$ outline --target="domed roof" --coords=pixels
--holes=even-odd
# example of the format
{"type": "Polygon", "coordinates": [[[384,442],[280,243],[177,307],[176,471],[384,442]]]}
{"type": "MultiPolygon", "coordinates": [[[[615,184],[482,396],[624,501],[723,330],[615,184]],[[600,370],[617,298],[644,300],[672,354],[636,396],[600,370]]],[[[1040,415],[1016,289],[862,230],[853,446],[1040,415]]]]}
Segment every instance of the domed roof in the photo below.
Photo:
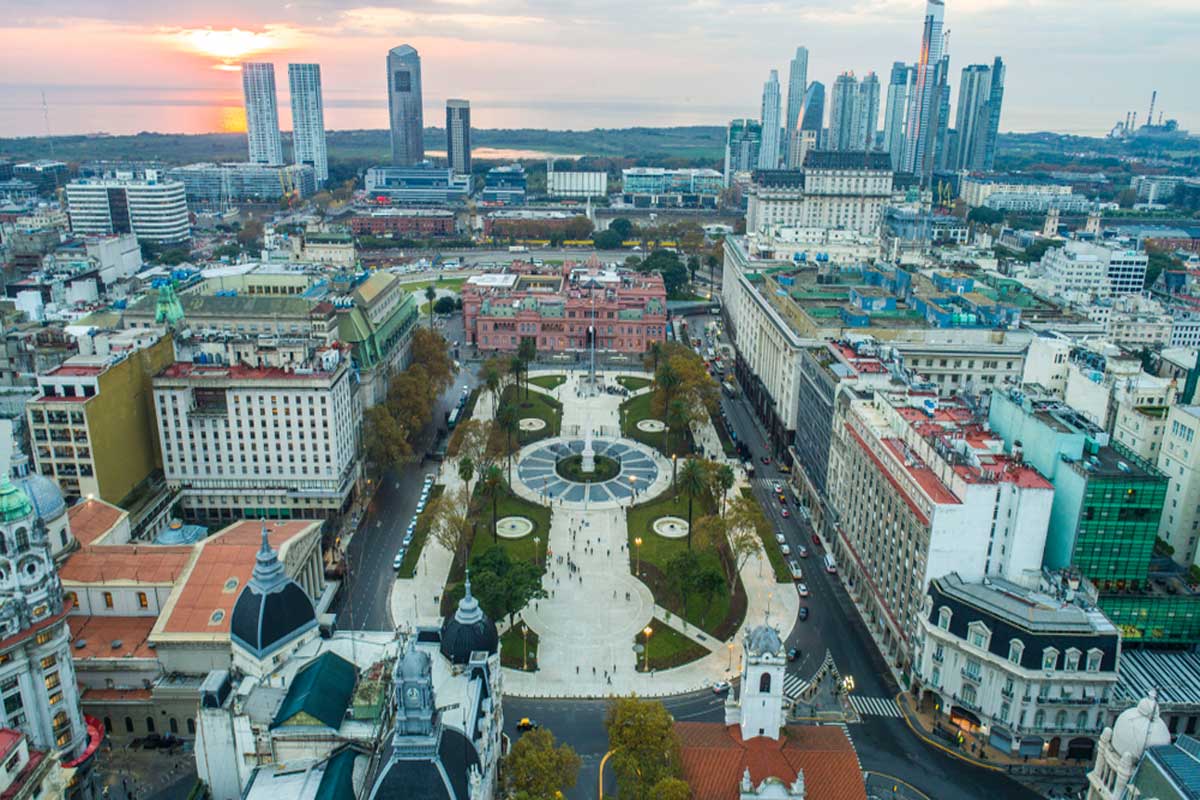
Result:
{"type": "Polygon", "coordinates": [[[399,671],[401,679],[420,680],[431,673],[431,661],[428,655],[414,646],[409,646],[402,658],[399,671]]]}
{"type": "Polygon", "coordinates": [[[316,613],[311,600],[301,587],[287,576],[268,540],[268,530],[264,524],[262,535],[262,545],[258,553],[252,577],[238,596],[232,612],[230,634],[232,641],[260,659],[317,625],[316,613]]]}
{"type": "Polygon", "coordinates": [[[461,665],[469,663],[471,652],[485,651],[489,654],[495,654],[498,650],[499,637],[495,624],[485,615],[472,595],[468,576],[466,581],[465,594],[459,604],[456,613],[442,623],[440,652],[453,663],[461,665]]]}
{"type": "Polygon", "coordinates": [[[31,473],[22,477],[14,478],[14,484],[25,492],[32,501],[33,507],[38,518],[44,521],[50,521],[56,519],[66,512],[67,507],[62,490],[54,480],[37,473],[31,473]]]}
{"type": "Polygon", "coordinates": [[[370,795],[371,800],[408,800],[415,797],[424,800],[467,800],[470,796],[470,773],[480,768],[480,759],[474,744],[459,731],[449,727],[441,727],[435,754],[421,755],[394,750],[374,785],[370,795]]]}
{"type": "Polygon", "coordinates": [[[750,630],[746,637],[746,650],[753,654],[779,654],[783,649],[783,644],[778,631],[769,625],[761,625],[750,630]]]}
{"type": "Polygon", "coordinates": [[[14,522],[32,516],[33,512],[33,506],[28,496],[23,490],[12,483],[7,476],[0,476],[0,521],[7,522],[14,522]]]}
{"type": "Polygon", "coordinates": [[[1152,690],[1149,696],[1142,699],[1137,705],[1122,712],[1112,726],[1111,745],[1114,751],[1121,756],[1130,755],[1134,761],[1140,759],[1146,748],[1171,743],[1171,737],[1167,724],[1162,720],[1157,702],[1156,693],[1152,690]]]}

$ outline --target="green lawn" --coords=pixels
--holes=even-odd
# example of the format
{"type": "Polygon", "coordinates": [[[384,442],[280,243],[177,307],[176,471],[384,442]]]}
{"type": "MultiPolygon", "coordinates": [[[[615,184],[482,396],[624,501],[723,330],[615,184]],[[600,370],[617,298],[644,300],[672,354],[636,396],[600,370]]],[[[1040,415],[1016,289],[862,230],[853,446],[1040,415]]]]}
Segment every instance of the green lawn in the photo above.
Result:
{"type": "Polygon", "coordinates": [[[662,417],[653,413],[652,407],[654,392],[640,395],[624,402],[621,406],[622,432],[625,437],[633,439],[663,452],[669,457],[673,454],[683,456],[688,454],[687,437],[685,431],[681,430],[672,431],[669,436],[669,448],[663,451],[664,434],[660,432],[651,433],[637,429],[637,423],[644,419],[662,419],[662,417]]]}
{"type": "Polygon", "coordinates": [[[520,516],[530,519],[534,525],[533,533],[519,539],[506,539],[502,537],[493,537],[492,524],[492,508],[490,498],[480,498],[479,513],[469,558],[480,555],[493,545],[498,544],[506,549],[513,560],[535,561],[536,557],[544,557],[547,544],[551,513],[549,508],[507,492],[498,500],[496,519],[502,519],[508,516],[520,516]],[[535,537],[540,539],[535,556],[535,537]]]}
{"type": "MultiPolygon", "coordinates": [[[[639,577],[647,584],[659,604],[700,628],[711,633],[724,627],[732,609],[737,612],[727,588],[710,601],[695,595],[690,598],[685,611],[683,598],[675,593],[667,579],[667,565],[673,557],[687,549],[687,539],[668,539],[652,531],[653,521],[663,516],[676,516],[687,520],[687,497],[682,493],[673,498],[669,493],[651,502],[635,506],[627,514],[630,552],[634,555],[632,566],[636,569],[640,565],[642,573],[639,577]],[[639,537],[643,540],[640,549],[634,541],[639,537]]],[[[698,548],[693,544],[702,568],[711,567],[723,572],[721,558],[715,547],[698,548]]],[[[693,504],[693,521],[707,513],[705,499],[697,498],[693,504]]]]}
{"type": "Polygon", "coordinates": [[[442,279],[440,278],[436,280],[427,280],[408,283],[401,283],[401,287],[410,293],[419,294],[423,294],[426,287],[433,286],[437,289],[442,289],[455,292],[460,291],[462,286],[465,282],[467,278],[442,279]]]}
{"type": "MultiPolygon", "coordinates": [[[[648,665],[650,670],[659,670],[680,666],[702,658],[710,653],[707,649],[672,628],[655,617],[648,626],[652,629],[648,646],[648,665]]],[[[647,652],[638,654],[637,670],[642,672],[647,664],[647,652]]],[[[635,643],[645,645],[647,638],[644,633],[640,632],[634,636],[635,643]]]]}
{"type": "MultiPolygon", "coordinates": [[[[428,510],[419,514],[413,540],[407,550],[397,575],[400,578],[413,578],[420,555],[429,535],[430,521],[428,510]]],[[[436,484],[431,489],[429,496],[430,501],[434,500],[444,492],[444,485],[436,484]]],[[[408,528],[405,523],[404,528],[408,528]]]]}
{"type": "Polygon", "coordinates": [[[617,383],[631,391],[636,391],[644,388],[652,384],[652,380],[647,378],[628,376],[618,376],[616,379],[617,383]]]}
{"type": "Polygon", "coordinates": [[[529,381],[532,384],[548,390],[552,390],[566,382],[566,376],[561,374],[543,375],[530,378],[529,381]]]}
{"type": "MultiPolygon", "coordinates": [[[[774,531],[763,538],[762,545],[774,572],[777,582],[788,583],[792,581],[791,573],[787,564],[787,559],[783,554],[777,541],[774,537],[774,531]]],[[[741,492],[743,496],[754,497],[749,487],[742,487],[741,492]]]]}
{"type": "Polygon", "coordinates": [[[519,622],[501,636],[501,664],[505,667],[532,672],[537,670],[537,657],[539,638],[537,633],[530,628],[525,627],[523,623],[519,622]],[[522,635],[524,630],[528,631],[527,635],[522,635]]]}
{"type": "Polygon", "coordinates": [[[562,407],[558,401],[540,392],[530,391],[527,399],[524,390],[511,385],[502,392],[501,404],[516,403],[519,408],[519,418],[536,417],[546,422],[546,427],[537,431],[523,431],[518,434],[517,443],[518,447],[543,439],[559,435],[561,429],[562,407]]]}

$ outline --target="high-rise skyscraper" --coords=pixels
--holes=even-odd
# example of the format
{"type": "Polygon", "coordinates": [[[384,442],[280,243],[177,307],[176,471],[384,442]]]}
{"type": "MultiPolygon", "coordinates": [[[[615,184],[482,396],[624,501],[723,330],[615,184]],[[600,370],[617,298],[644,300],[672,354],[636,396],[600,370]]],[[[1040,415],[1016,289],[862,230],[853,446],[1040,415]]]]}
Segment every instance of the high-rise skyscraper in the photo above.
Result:
{"type": "Polygon", "coordinates": [[[288,73],[292,119],[294,163],[312,165],[319,185],[328,180],[328,168],[321,85],[320,68],[319,64],[288,64],[288,73]]]}
{"type": "Polygon", "coordinates": [[[830,150],[849,150],[856,149],[855,144],[854,121],[858,94],[858,81],[852,72],[844,72],[835,79],[829,106],[829,130],[826,148],[830,150]]]}
{"type": "Polygon", "coordinates": [[[464,99],[448,99],[446,105],[447,164],[456,174],[467,175],[471,174],[470,111],[469,101],[464,99]]]}
{"type": "Polygon", "coordinates": [[[805,95],[804,107],[800,127],[802,131],[814,132],[815,136],[815,147],[820,148],[824,146],[822,133],[824,120],[825,96],[825,85],[818,81],[814,81],[809,85],[805,95]]]}
{"type": "Polygon", "coordinates": [[[242,63],[242,73],[249,153],[249,162],[272,165],[283,165],[283,157],[278,118],[276,90],[273,63],[242,63]]]}
{"type": "Polygon", "coordinates": [[[808,50],[803,47],[798,47],[790,64],[786,113],[784,146],[788,154],[787,165],[790,169],[801,165],[792,163],[792,155],[800,150],[793,145],[800,122],[804,99],[807,88],[807,72],[808,50]]]}
{"type": "Polygon", "coordinates": [[[868,72],[859,83],[855,104],[853,131],[853,150],[875,150],[876,144],[880,98],[880,85],[877,75],[873,72],[868,72]]]}
{"type": "Polygon", "coordinates": [[[944,0],[927,0],[919,58],[914,67],[915,75],[913,88],[910,94],[901,171],[913,173],[925,178],[932,172],[940,103],[942,98],[942,88],[937,83],[944,47],[943,32],[944,0]]]}
{"type": "Polygon", "coordinates": [[[780,88],[777,70],[771,70],[770,75],[763,88],[761,112],[762,138],[757,167],[761,169],[777,169],[779,165],[781,124],[780,114],[781,106],[780,88]]]}
{"type": "Polygon", "coordinates": [[[391,142],[393,164],[407,166],[424,161],[422,95],[420,58],[418,52],[409,45],[402,45],[389,51],[387,59],[388,87],[391,142]]]}
{"type": "Polygon", "coordinates": [[[998,56],[992,65],[969,65],[962,70],[962,81],[959,89],[956,125],[958,136],[958,147],[955,160],[955,168],[973,171],[990,171],[994,165],[996,138],[998,134],[999,114],[1003,96],[1004,68],[1002,60],[998,56]]]}
{"type": "Polygon", "coordinates": [[[743,119],[734,119],[728,124],[724,176],[726,186],[730,185],[733,175],[739,172],[753,171],[758,165],[762,139],[762,127],[757,120],[743,119]]]}
{"type": "Polygon", "coordinates": [[[904,132],[904,124],[908,98],[909,86],[914,71],[912,67],[902,62],[895,62],[891,71],[886,100],[883,135],[883,150],[889,153],[894,169],[898,168],[903,154],[904,132]]]}

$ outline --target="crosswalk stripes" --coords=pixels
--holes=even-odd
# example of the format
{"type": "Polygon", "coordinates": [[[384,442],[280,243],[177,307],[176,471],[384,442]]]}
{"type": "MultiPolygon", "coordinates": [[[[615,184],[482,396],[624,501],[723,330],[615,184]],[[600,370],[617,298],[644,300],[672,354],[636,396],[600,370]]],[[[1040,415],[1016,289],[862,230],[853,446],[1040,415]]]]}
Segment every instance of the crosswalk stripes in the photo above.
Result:
{"type": "Polygon", "coordinates": [[[795,700],[799,698],[803,692],[808,686],[808,682],[795,675],[787,675],[785,678],[783,692],[788,698],[795,700]]]}
{"type": "Polygon", "coordinates": [[[901,712],[893,699],[884,697],[872,697],[850,694],[850,703],[860,715],[869,716],[901,717],[901,712]]]}

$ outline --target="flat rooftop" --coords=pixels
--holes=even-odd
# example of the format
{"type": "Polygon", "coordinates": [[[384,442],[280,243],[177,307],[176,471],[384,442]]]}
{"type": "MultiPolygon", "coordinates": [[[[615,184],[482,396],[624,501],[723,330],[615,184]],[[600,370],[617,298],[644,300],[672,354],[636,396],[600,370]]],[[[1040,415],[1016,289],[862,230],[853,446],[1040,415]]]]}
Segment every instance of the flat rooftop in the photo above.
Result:
{"type": "Polygon", "coordinates": [[[1084,635],[1096,633],[1116,633],[1116,629],[1098,608],[1087,608],[1070,601],[1054,597],[1047,593],[1025,588],[1001,578],[989,577],[983,582],[966,582],[956,572],[936,579],[941,589],[947,594],[1029,631],[1070,635],[1084,635]]]}

